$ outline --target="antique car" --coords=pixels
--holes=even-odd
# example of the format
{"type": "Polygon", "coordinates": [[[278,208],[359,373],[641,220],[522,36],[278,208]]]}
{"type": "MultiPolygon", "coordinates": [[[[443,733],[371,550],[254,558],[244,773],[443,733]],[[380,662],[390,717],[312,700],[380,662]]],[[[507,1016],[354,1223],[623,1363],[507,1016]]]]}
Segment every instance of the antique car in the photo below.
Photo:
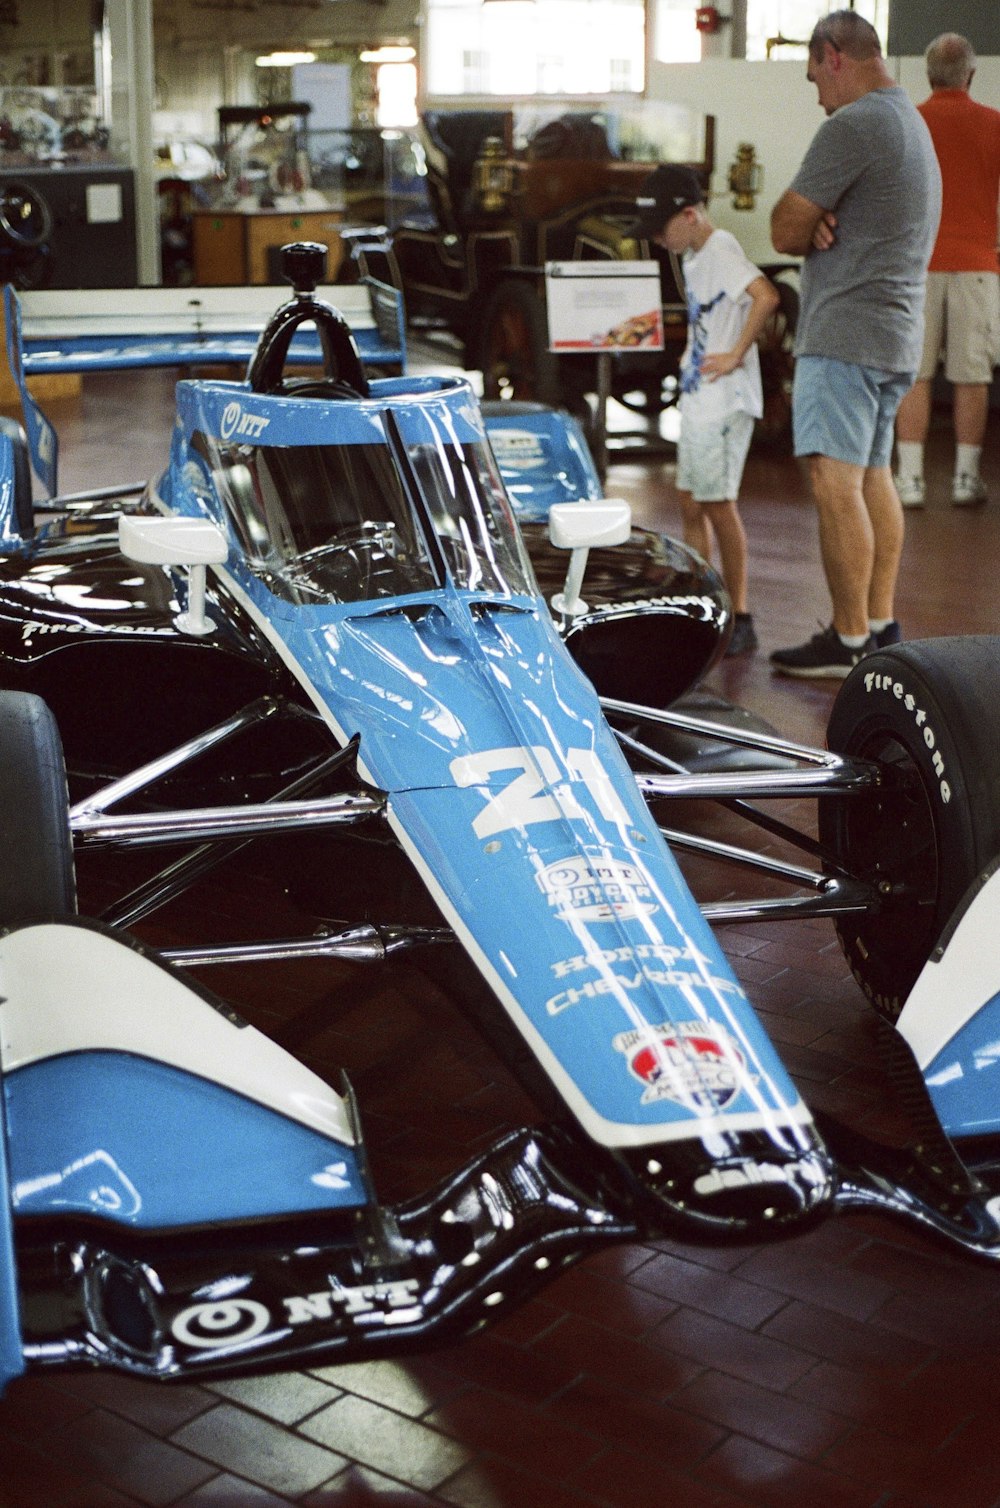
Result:
{"type": "MultiPolygon", "coordinates": [[[[426,200],[422,213],[412,209],[394,222],[388,238],[381,243],[362,232],[354,239],[364,269],[403,290],[409,322],[416,328],[445,330],[461,342],[464,368],[482,371],[484,396],[562,405],[586,421],[592,412],[588,396],[598,392],[596,355],[549,350],[544,270],[548,262],[651,260],[659,265],[663,351],[616,351],[611,364],[610,395],[649,421],[678,400],[678,369],[686,338],[686,305],[680,259],[634,233],[636,195],[657,161],[685,160],[708,186],[715,166],[714,118],[651,102],[642,109],[430,110],[423,113],[414,146],[423,162],[426,200]]],[[[762,437],[779,439],[788,431],[791,351],[799,304],[791,265],[777,262],[763,269],[775,277],[781,301],[760,341],[765,412],[758,428],[762,437]]]]}
{"type": "MultiPolygon", "coordinates": [[[[614,359],[614,395],[653,410],[673,400],[673,385],[686,336],[686,315],[682,276],[677,258],[634,238],[635,198],[660,153],[669,153],[676,123],[614,112],[582,109],[536,115],[504,110],[434,110],[423,113],[420,130],[428,203],[423,216],[410,215],[394,226],[379,271],[402,288],[411,322],[445,328],[463,341],[465,368],[482,370],[485,397],[536,400],[583,413],[584,395],[595,390],[595,359],[587,355],[554,356],[548,348],[543,272],[547,261],[654,258],[660,265],[665,351],[633,353],[614,359]]],[[[715,159],[712,117],[703,122],[683,121],[682,140],[698,158],[691,162],[707,182],[715,159]]]]}
{"type": "MultiPolygon", "coordinates": [[[[611,658],[584,675],[590,584],[585,551],[634,553],[627,508],[607,499],[562,500],[550,508],[551,547],[569,561],[554,602],[541,594],[471,388],[462,377],[365,378],[345,323],[310,291],[311,259],[296,255],[297,293],[270,321],[244,382],[181,381],[168,469],[137,496],[115,490],[33,504],[25,438],[10,421],[0,429],[0,839],[0,1093],[0,1385],[26,1370],[97,1364],[145,1377],[192,1379],[410,1351],[468,1335],[602,1243],[665,1235],[718,1243],[790,1236],[839,1209],[884,1210],[985,1259],[1000,1256],[997,910],[997,640],[942,640],[896,646],[866,657],[837,696],[826,751],[619,696],[611,658]],[[455,996],[536,1093],[543,1123],[507,1132],[424,1196],[385,1206],[373,1191],[359,1104],[347,1079],[328,1085],[189,977],[191,968],[242,961],[264,970],[301,957],[378,964],[412,955],[441,960],[455,996]],[[773,915],[834,917],[856,974],[873,999],[915,1131],[912,1148],[882,1146],[809,1111],[726,960],[710,922],[773,915]],[[143,924],[238,847],[256,841],[315,925],[302,934],[151,948],[143,924]],[[725,802],[803,851],[796,864],[667,824],[671,804],[694,797],[725,802]],[[670,848],[718,855],[789,884],[789,896],[697,904],[670,848]],[[74,869],[98,852],[121,857],[122,890],[95,920],[76,916],[74,869]],[[751,763],[691,771],[663,748],[660,732],[736,745],[751,763]],[[322,377],[287,377],[287,345],[303,320],[318,324],[327,358],[322,377]],[[821,839],[778,820],[768,802],[817,796],[821,839]],[[130,859],[153,855],[152,872],[136,879],[130,859]]],[[[647,614],[669,659],[681,620],[655,600],[628,602],[622,625],[647,614]]],[[[727,624],[708,589],[688,605],[723,643],[727,624]]]]}

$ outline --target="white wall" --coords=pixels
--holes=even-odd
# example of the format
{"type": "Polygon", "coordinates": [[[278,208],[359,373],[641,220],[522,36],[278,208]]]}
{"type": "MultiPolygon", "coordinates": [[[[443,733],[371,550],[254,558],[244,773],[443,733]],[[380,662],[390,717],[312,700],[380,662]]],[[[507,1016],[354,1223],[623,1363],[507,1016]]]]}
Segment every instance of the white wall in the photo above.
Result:
{"type": "MultiPolygon", "coordinates": [[[[648,91],[651,98],[687,104],[716,117],[716,168],[712,180],[712,221],[735,234],[751,258],[759,263],[777,260],[768,235],[771,207],[789,185],[816,130],[824,118],[817,102],[815,88],[807,82],[805,61],[746,62],[734,60],[707,59],[695,64],[651,64],[648,91]],[[727,186],[728,171],[740,143],[752,143],[763,169],[762,189],[754,211],[735,211],[727,186]]],[[[1000,109],[1000,57],[981,58],[971,93],[976,100],[1000,109]]],[[[890,70],[917,103],[929,94],[923,58],[889,59],[890,70]]]]}

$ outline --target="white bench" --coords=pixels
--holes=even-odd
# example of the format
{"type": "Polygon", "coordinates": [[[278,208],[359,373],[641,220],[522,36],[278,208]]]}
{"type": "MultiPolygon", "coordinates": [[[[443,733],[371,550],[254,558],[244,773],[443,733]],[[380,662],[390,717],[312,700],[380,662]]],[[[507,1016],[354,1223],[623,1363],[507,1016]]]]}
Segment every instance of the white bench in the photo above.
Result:
{"type": "MultiPolygon", "coordinates": [[[[260,331],[283,298],[281,288],[260,285],[232,287],[65,290],[7,290],[8,357],[16,382],[18,365],[25,376],[150,367],[193,367],[245,363],[253,354],[260,331]],[[20,355],[15,343],[20,335],[20,355]]],[[[402,373],[406,357],[401,294],[389,286],[369,278],[361,283],[322,286],[317,293],[345,316],[365,365],[402,373]]],[[[304,329],[296,333],[289,356],[294,363],[313,366],[323,360],[316,330],[304,329]]]]}

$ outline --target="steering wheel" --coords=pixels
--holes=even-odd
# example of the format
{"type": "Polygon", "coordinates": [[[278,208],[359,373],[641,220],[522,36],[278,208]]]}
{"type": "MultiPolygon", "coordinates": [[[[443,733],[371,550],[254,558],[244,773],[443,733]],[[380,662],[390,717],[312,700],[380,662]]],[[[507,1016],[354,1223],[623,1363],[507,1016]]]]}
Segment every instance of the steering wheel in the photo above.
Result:
{"type": "Polygon", "coordinates": [[[262,333],[246,374],[252,392],[339,398],[368,397],[369,390],[359,353],[346,320],[331,305],[315,296],[314,290],[325,274],[327,247],[318,243],[303,242],[286,245],[281,252],[282,275],[295,287],[295,297],[276,311],[262,333]],[[298,382],[284,377],[284,367],[295,331],[305,323],[315,323],[323,354],[323,373],[320,379],[310,377],[298,382]]]}
{"type": "Polygon", "coordinates": [[[23,182],[12,181],[4,185],[0,193],[0,233],[21,249],[29,249],[40,245],[48,239],[52,228],[51,212],[45,200],[35,191],[23,182]]]}

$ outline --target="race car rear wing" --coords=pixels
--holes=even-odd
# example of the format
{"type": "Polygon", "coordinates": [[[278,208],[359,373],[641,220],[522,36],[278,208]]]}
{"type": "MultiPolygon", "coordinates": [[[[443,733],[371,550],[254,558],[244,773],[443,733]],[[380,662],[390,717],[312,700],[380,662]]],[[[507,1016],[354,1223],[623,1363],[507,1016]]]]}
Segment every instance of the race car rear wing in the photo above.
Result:
{"type": "MultiPolygon", "coordinates": [[[[36,290],[19,294],[10,283],[3,288],[8,364],[22,403],[33,468],[51,498],[56,496],[58,447],[55,431],[28,388],[27,378],[45,374],[149,368],[195,368],[210,365],[245,365],[255,352],[258,336],[274,308],[274,287],[141,288],[130,290],[36,290]]],[[[406,336],[401,293],[371,277],[358,284],[323,287],[318,291],[341,311],[348,322],[364,366],[395,376],[406,371],[406,336]]],[[[298,332],[290,354],[294,363],[312,367],[323,361],[319,337],[314,332],[298,332]]]]}

